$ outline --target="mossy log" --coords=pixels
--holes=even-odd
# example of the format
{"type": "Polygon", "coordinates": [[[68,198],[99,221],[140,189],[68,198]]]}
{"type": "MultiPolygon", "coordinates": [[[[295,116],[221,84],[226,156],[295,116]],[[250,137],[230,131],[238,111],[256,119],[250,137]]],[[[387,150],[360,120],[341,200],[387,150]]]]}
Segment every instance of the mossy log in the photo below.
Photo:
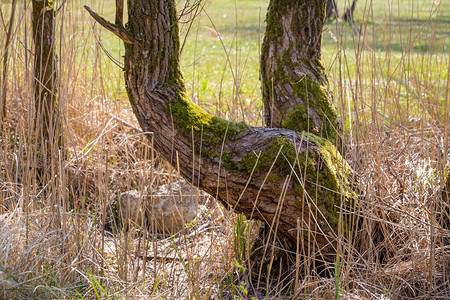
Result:
{"type": "MultiPolygon", "coordinates": [[[[227,206],[251,218],[261,219],[294,246],[299,236],[315,250],[328,254],[336,254],[337,240],[353,229],[340,212],[354,204],[355,195],[349,187],[352,171],[335,146],[336,116],[328,97],[324,97],[326,81],[318,59],[310,60],[317,72],[308,75],[303,84],[319,88],[307,93],[311,101],[320,101],[321,109],[316,110],[318,117],[312,116],[313,122],[320,119],[317,131],[295,126],[297,111],[303,112],[301,98],[293,106],[289,106],[292,128],[273,128],[251,127],[243,123],[230,122],[213,116],[203,111],[187,97],[179,62],[180,45],[175,1],[159,0],[128,0],[128,23],[126,27],[127,34],[131,37],[132,43],[125,43],[125,80],[130,103],[143,130],[151,133],[149,137],[158,151],[173,165],[177,167],[182,175],[195,185],[214,196],[227,206]],[[325,127],[330,141],[313,133],[321,133],[325,127]],[[326,124],[323,117],[333,121],[326,124]]],[[[303,8],[309,9],[308,5],[321,7],[320,20],[313,20],[317,27],[324,21],[325,1],[301,1],[303,8]]],[[[302,13],[298,18],[306,18],[298,26],[307,26],[312,20],[302,13]]],[[[275,7],[274,3],[298,3],[299,1],[272,1],[268,10],[275,7]]],[[[275,30],[268,20],[267,31],[275,30]]],[[[306,108],[314,110],[317,103],[306,108]]],[[[287,52],[292,55],[298,52],[287,52]]]]}

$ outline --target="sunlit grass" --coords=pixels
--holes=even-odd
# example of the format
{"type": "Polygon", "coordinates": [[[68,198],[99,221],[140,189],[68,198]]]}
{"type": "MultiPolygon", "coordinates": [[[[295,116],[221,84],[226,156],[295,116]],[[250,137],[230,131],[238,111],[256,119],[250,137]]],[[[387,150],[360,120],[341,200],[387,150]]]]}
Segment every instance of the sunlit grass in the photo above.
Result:
{"type": "MultiPolygon", "coordinates": [[[[397,103],[407,113],[411,110],[417,114],[419,109],[417,104],[421,102],[423,93],[442,102],[448,71],[446,65],[450,43],[448,28],[450,21],[450,5],[436,1],[408,1],[358,1],[352,22],[330,21],[326,23],[323,36],[323,60],[330,75],[332,86],[351,85],[350,79],[360,73],[373,75],[372,81],[366,83],[361,87],[364,91],[363,98],[370,99],[374,96],[380,99],[379,105],[390,105],[387,98],[392,98],[392,90],[398,96],[397,103]],[[373,81],[377,81],[377,95],[371,95],[369,85],[373,87],[373,81]],[[423,78],[406,78],[410,71],[417,74],[422,74],[423,78]],[[339,68],[339,60],[346,63],[345,70],[339,68]],[[415,81],[425,82],[426,87],[417,84],[413,87],[415,81]],[[341,76],[342,84],[333,82],[341,76]]],[[[186,39],[183,49],[181,64],[189,96],[206,110],[224,117],[246,121],[254,125],[262,125],[261,114],[262,107],[259,74],[259,44],[263,39],[267,1],[242,1],[224,0],[219,3],[215,1],[206,1],[198,17],[192,23],[184,23],[181,27],[181,36],[186,39]]],[[[124,54],[123,46],[117,37],[95,25],[93,25],[102,45],[119,62],[124,54]]],[[[114,20],[114,1],[93,2],[95,9],[102,12],[105,17],[114,20]]],[[[125,97],[123,85],[109,86],[120,81],[105,81],[107,90],[116,90],[120,99],[125,97]]],[[[91,36],[87,36],[86,58],[94,57],[95,41],[91,36]]],[[[344,12],[344,2],[339,1],[339,11],[344,12]]],[[[122,71],[118,68],[112,68],[113,72],[120,76],[122,71]]],[[[343,113],[346,109],[340,105],[341,99],[336,104],[343,113]]],[[[81,7],[74,15],[86,13],[81,7]]],[[[83,28],[90,31],[92,27],[83,23],[83,28]]],[[[332,90],[339,98],[339,92],[337,87],[332,90]]],[[[393,117],[403,112],[396,112],[393,117]]],[[[104,55],[102,61],[107,60],[104,55]]],[[[88,20],[89,25],[94,23],[88,20]]]]}

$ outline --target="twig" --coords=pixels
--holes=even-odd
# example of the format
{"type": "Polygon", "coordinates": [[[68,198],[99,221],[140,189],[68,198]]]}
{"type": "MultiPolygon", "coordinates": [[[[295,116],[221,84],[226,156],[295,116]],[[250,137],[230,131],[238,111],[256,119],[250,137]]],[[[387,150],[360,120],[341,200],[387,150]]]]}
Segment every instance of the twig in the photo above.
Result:
{"type": "Polygon", "coordinates": [[[114,24],[110,22],[103,17],[102,17],[95,12],[86,5],[84,7],[97,22],[106,29],[112,32],[126,43],[131,45],[135,43],[132,37],[125,29],[122,25],[114,24]]]}
{"type": "Polygon", "coordinates": [[[131,128],[139,132],[140,134],[142,131],[142,129],[122,119],[110,113],[108,113],[109,116],[115,120],[121,123],[126,126],[131,128]]]}
{"type": "Polygon", "coordinates": [[[117,66],[123,70],[124,70],[124,64],[120,61],[118,59],[114,58],[112,54],[106,49],[98,38],[94,30],[93,32],[94,36],[97,42],[108,58],[117,66]]]}
{"type": "MultiPolygon", "coordinates": [[[[196,230],[187,235],[183,235],[179,237],[169,241],[164,245],[161,247],[164,249],[177,244],[182,241],[193,237],[200,234],[209,229],[209,224],[204,224],[201,226],[196,230]]],[[[136,256],[139,257],[137,258],[144,259],[144,257],[147,261],[155,259],[157,260],[176,261],[180,262],[193,260],[190,258],[174,257],[168,256],[152,255],[148,255],[146,256],[141,254],[136,256]]]]}
{"type": "Polygon", "coordinates": [[[150,255],[145,256],[143,255],[138,255],[137,257],[141,259],[146,259],[146,261],[150,261],[154,259],[157,260],[168,261],[172,262],[175,261],[179,262],[188,260],[190,259],[184,259],[177,257],[167,257],[156,255],[158,256],[150,255]]]}

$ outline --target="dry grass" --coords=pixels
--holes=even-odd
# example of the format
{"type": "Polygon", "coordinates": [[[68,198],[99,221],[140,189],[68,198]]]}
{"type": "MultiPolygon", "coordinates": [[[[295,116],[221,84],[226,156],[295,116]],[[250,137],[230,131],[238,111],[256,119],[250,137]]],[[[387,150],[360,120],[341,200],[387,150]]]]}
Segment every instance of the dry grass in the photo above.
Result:
{"type": "MultiPolygon", "coordinates": [[[[133,189],[150,191],[161,185],[178,179],[177,171],[160,159],[146,135],[142,133],[126,100],[122,72],[107,59],[98,43],[93,38],[93,30],[105,46],[118,56],[122,51],[118,45],[91,24],[77,0],[64,3],[57,17],[59,72],[59,93],[65,125],[65,148],[62,152],[54,151],[45,187],[36,183],[40,149],[34,144],[33,117],[30,8],[26,1],[19,1],[9,50],[8,73],[0,81],[6,86],[7,111],[0,140],[0,299],[57,299],[61,298],[106,299],[193,298],[201,299],[255,296],[254,283],[249,281],[246,262],[254,235],[251,231],[256,225],[224,209],[211,198],[203,207],[197,221],[175,236],[157,235],[153,222],[147,226],[133,225],[125,229],[114,216],[117,212],[112,204],[118,193],[133,189]]],[[[442,192],[449,151],[449,86],[448,71],[450,64],[448,53],[433,46],[437,41],[430,39],[429,51],[414,51],[415,42],[424,42],[411,31],[403,31],[402,51],[379,52],[371,35],[373,21],[363,2],[356,35],[349,34],[348,24],[332,23],[337,51],[327,55],[331,82],[347,133],[351,139],[347,156],[358,175],[363,195],[358,213],[352,216],[361,218],[361,236],[355,241],[343,240],[340,245],[342,252],[339,262],[325,267],[335,271],[333,276],[323,277],[313,268],[314,261],[307,254],[300,258],[301,271],[293,285],[277,280],[267,283],[262,275],[258,297],[283,298],[286,293],[307,299],[412,299],[450,299],[450,247],[444,243],[450,232],[441,226],[443,201],[442,192]],[[344,40],[354,42],[354,53],[344,46],[344,40]]],[[[0,5],[2,20],[0,24],[0,58],[5,57],[6,28],[11,12],[11,3],[2,1],[0,5]]],[[[240,103],[247,122],[258,124],[261,119],[253,101],[240,103]]],[[[432,33],[439,25],[439,18],[425,19],[432,33]]],[[[390,31],[386,28],[384,43],[389,46],[390,31]]],[[[284,271],[294,273],[295,258],[292,267],[284,271]]],[[[232,115],[228,110],[221,115],[232,115]]]]}

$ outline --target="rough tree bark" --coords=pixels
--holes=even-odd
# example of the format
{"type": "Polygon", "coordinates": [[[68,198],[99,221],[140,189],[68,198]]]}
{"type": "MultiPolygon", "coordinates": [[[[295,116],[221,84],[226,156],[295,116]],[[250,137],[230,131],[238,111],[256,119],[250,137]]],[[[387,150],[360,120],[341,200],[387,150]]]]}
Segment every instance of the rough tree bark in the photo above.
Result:
{"type": "Polygon", "coordinates": [[[275,86],[282,82],[293,87],[270,92],[264,91],[286,101],[273,102],[270,112],[279,111],[281,118],[276,113],[270,114],[270,120],[287,128],[272,128],[250,127],[243,123],[230,122],[210,115],[203,111],[187,97],[179,62],[180,46],[175,1],[159,0],[128,0],[128,23],[125,30],[121,24],[108,22],[87,7],[86,8],[97,21],[125,41],[125,81],[130,102],[143,131],[154,133],[150,136],[157,150],[172,164],[179,167],[181,174],[194,184],[216,197],[226,205],[249,217],[263,220],[294,246],[298,235],[311,245],[311,249],[328,254],[334,254],[339,233],[351,231],[351,225],[341,219],[340,209],[351,204],[354,194],[350,188],[351,170],[334,145],[336,141],[337,117],[328,96],[323,68],[320,62],[320,33],[325,17],[325,1],[270,1],[265,46],[269,52],[274,48],[273,57],[264,68],[266,77],[275,86]],[[277,16],[276,9],[291,16],[280,28],[279,22],[271,22],[271,16],[277,16]],[[284,68],[278,63],[292,60],[294,68],[284,68]],[[297,125],[296,120],[311,122],[311,126],[297,125]],[[293,46],[282,38],[293,38],[293,46]],[[301,8],[310,11],[312,15],[301,13],[301,8]],[[300,32],[305,33],[301,39],[295,36],[300,32]],[[307,42],[314,45],[308,46],[297,44],[307,42]],[[322,134],[331,140],[320,137],[314,133],[322,134]],[[284,73],[298,70],[299,74],[284,73]],[[288,7],[297,9],[290,13],[288,7]]]}
{"type": "Polygon", "coordinates": [[[34,78],[33,83],[34,89],[35,111],[35,116],[36,144],[42,147],[42,157],[45,161],[50,156],[55,144],[57,149],[62,145],[62,123],[57,95],[57,61],[55,51],[55,30],[54,23],[55,13],[52,0],[32,0],[32,22],[34,46],[34,78]]]}
{"type": "Polygon", "coordinates": [[[265,109],[265,121],[267,127],[273,127],[290,129],[300,132],[306,131],[324,137],[334,144],[340,144],[340,134],[338,118],[330,97],[327,78],[321,59],[322,32],[326,13],[323,1],[270,1],[267,17],[267,27],[262,47],[261,64],[261,78],[263,85],[263,101],[265,109]]]}

